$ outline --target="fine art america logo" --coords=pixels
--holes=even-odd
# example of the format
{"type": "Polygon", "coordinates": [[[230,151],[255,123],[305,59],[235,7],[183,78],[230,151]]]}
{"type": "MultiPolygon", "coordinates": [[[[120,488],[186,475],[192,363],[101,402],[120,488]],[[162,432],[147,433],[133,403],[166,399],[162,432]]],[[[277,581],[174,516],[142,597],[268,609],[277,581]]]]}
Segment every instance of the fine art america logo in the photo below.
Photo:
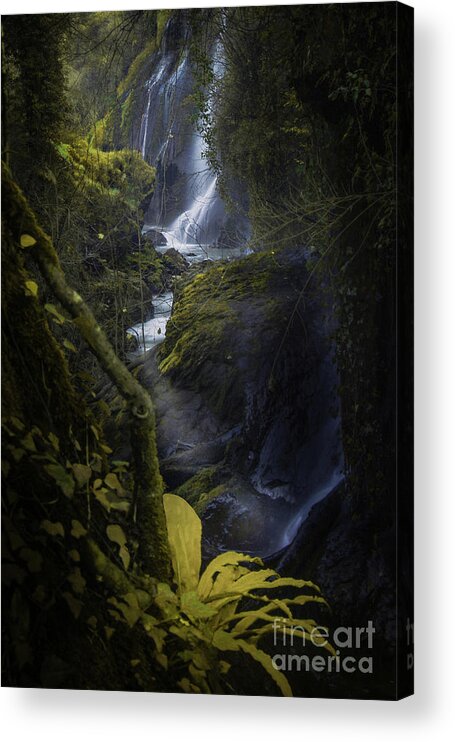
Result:
{"type": "Polygon", "coordinates": [[[275,669],[283,671],[309,671],[335,673],[345,672],[352,673],[358,671],[365,674],[373,674],[373,658],[366,650],[373,650],[373,636],[376,631],[370,619],[366,627],[348,627],[340,626],[331,633],[326,627],[315,626],[310,630],[299,625],[288,626],[285,619],[275,619],[274,624],[273,643],[276,648],[280,647],[283,651],[274,655],[272,659],[275,669]],[[290,651],[295,649],[311,650],[311,654],[295,654],[290,651]],[[314,654],[315,649],[321,649],[325,654],[314,654]],[[356,650],[356,656],[349,654],[349,650],[356,650]],[[358,650],[365,652],[362,656],[358,656],[358,650]]]}

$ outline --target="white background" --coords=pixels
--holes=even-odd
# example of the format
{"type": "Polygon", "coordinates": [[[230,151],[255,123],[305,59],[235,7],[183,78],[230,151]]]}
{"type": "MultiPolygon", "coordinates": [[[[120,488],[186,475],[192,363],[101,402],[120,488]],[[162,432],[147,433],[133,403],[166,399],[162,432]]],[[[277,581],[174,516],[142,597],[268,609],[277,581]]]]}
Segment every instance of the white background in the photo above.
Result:
{"type": "MultiPolygon", "coordinates": [[[[453,555],[455,511],[454,464],[455,454],[454,365],[455,275],[453,224],[455,214],[454,171],[455,117],[454,105],[455,17],[453,0],[414,0],[416,15],[416,463],[416,696],[398,703],[332,700],[251,698],[2,689],[0,693],[1,723],[7,739],[20,741],[30,738],[35,742],[63,739],[67,741],[122,739],[127,740],[177,739],[219,742],[319,740],[349,737],[350,742],[369,740],[438,740],[454,739],[453,711],[455,707],[453,661],[455,630],[453,555]]],[[[2,13],[129,9],[157,7],[185,7],[187,3],[98,0],[35,0],[5,0],[2,13]]],[[[193,2],[196,7],[224,4],[217,2],[193,2]]]]}

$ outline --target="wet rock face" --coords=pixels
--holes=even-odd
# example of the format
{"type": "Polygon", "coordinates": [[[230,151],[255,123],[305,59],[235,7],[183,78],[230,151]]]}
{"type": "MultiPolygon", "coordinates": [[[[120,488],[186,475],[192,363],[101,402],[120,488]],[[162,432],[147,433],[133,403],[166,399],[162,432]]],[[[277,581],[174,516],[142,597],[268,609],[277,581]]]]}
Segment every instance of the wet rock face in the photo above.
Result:
{"type": "Polygon", "coordinates": [[[204,537],[208,552],[234,547],[263,554],[274,552],[294,537],[304,508],[309,508],[313,498],[328,493],[342,464],[334,393],[336,384],[329,333],[321,307],[307,294],[302,302],[302,290],[308,279],[303,250],[289,249],[280,252],[255,255],[227,264],[203,268],[204,272],[185,276],[176,291],[173,312],[167,327],[165,342],[146,361],[141,379],[154,393],[158,423],[158,438],[163,474],[173,491],[189,482],[194,484],[182,495],[194,498],[192,504],[205,503],[199,510],[204,524],[204,537]],[[223,466],[223,474],[209,488],[195,477],[203,467],[223,466]]]}
{"type": "Polygon", "coordinates": [[[189,269],[189,264],[185,257],[178,252],[175,248],[170,248],[163,253],[163,259],[166,266],[175,275],[179,275],[189,269]]]}
{"type": "Polygon", "coordinates": [[[395,531],[393,519],[373,508],[354,504],[345,486],[341,484],[321,502],[314,506],[307,519],[301,526],[292,544],[271,560],[271,565],[283,574],[298,577],[309,575],[321,588],[339,625],[364,626],[366,617],[373,617],[376,633],[374,648],[379,667],[384,667],[394,659],[395,624],[394,617],[395,589],[395,531]]]}

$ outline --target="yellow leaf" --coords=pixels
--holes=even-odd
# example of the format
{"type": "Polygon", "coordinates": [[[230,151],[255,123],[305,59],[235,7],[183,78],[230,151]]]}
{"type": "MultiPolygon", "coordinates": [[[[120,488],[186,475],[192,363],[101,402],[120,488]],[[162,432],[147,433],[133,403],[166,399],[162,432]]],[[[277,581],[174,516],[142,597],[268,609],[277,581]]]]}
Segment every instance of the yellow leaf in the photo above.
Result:
{"type": "Polygon", "coordinates": [[[248,574],[251,571],[246,567],[242,566],[241,563],[253,563],[263,567],[263,561],[258,557],[254,557],[232,551],[228,551],[221,554],[213,559],[208,565],[202,575],[198,587],[198,593],[203,599],[211,595],[218,594],[222,591],[224,580],[224,576],[228,578],[227,582],[232,586],[233,581],[244,574],[248,574]],[[219,577],[223,578],[218,581],[219,577]]]}
{"type": "Polygon", "coordinates": [[[201,543],[202,529],[201,520],[191,506],[182,498],[172,494],[164,494],[164,505],[166,517],[171,557],[176,581],[181,594],[196,590],[198,584],[201,565],[201,543]]]}
{"type": "Polygon", "coordinates": [[[217,614],[217,610],[212,607],[208,604],[202,602],[195,591],[194,591],[184,593],[181,597],[181,607],[183,612],[191,619],[202,619],[211,617],[217,614]]]}
{"type": "Polygon", "coordinates": [[[60,450],[59,443],[59,439],[54,433],[50,432],[48,436],[48,438],[54,448],[58,451],[60,450]]]}
{"type": "Polygon", "coordinates": [[[26,289],[26,293],[27,295],[31,295],[37,297],[38,295],[38,286],[36,282],[32,280],[27,280],[25,283],[26,289]]]}
{"type": "Polygon", "coordinates": [[[72,469],[78,486],[81,487],[85,485],[90,479],[92,472],[91,466],[86,465],[77,463],[72,465],[72,469]]]}
{"type": "Polygon", "coordinates": [[[55,306],[49,303],[46,303],[44,307],[47,312],[51,314],[53,319],[58,323],[56,324],[62,324],[66,321],[64,316],[57,310],[55,306]]]}
{"type": "Polygon", "coordinates": [[[122,547],[126,545],[126,537],[124,532],[122,528],[118,525],[113,525],[111,524],[107,526],[106,531],[108,538],[115,543],[122,547]]]}
{"type": "Polygon", "coordinates": [[[116,474],[111,472],[106,475],[104,482],[109,488],[114,490],[121,494],[123,493],[123,489],[118,478],[116,474]]]}
{"type": "Polygon", "coordinates": [[[166,670],[168,669],[168,659],[166,655],[162,653],[157,653],[156,658],[159,664],[166,670]]]}
{"type": "Polygon", "coordinates": [[[77,352],[77,350],[73,343],[66,339],[64,339],[63,343],[64,347],[73,352],[77,352]]]}
{"type": "Polygon", "coordinates": [[[272,658],[262,650],[244,640],[238,640],[238,642],[240,649],[261,664],[266,671],[275,682],[282,692],[283,696],[292,697],[293,693],[288,681],[282,672],[280,671],[274,666],[272,658]]]}
{"type": "Polygon", "coordinates": [[[121,546],[119,551],[119,555],[125,569],[127,571],[130,563],[130,555],[128,550],[125,546],[121,546]]]}
{"type": "Polygon", "coordinates": [[[22,248],[27,248],[32,246],[36,244],[36,239],[30,235],[28,234],[22,234],[20,240],[20,244],[22,248]]]}

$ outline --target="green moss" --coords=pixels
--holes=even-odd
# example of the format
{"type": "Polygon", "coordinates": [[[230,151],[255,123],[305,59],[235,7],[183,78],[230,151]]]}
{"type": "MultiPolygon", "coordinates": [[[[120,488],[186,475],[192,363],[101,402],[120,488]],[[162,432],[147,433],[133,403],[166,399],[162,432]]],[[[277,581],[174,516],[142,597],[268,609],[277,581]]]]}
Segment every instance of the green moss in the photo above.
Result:
{"type": "Polygon", "coordinates": [[[108,112],[104,117],[96,122],[89,137],[91,144],[96,148],[103,150],[110,150],[114,149],[114,118],[111,112],[108,112]]]}
{"type": "Polygon", "coordinates": [[[160,46],[165,26],[173,11],[169,9],[162,10],[157,10],[157,21],[156,40],[156,44],[157,48],[160,46]]]}
{"type": "Polygon", "coordinates": [[[127,74],[118,86],[118,95],[122,96],[129,91],[137,86],[141,76],[144,72],[144,68],[153,52],[157,49],[157,45],[154,39],[148,42],[142,51],[135,58],[130,66],[127,74]]]}
{"type": "Polygon", "coordinates": [[[134,106],[136,98],[135,97],[135,91],[131,90],[121,105],[121,115],[120,126],[122,134],[127,137],[131,129],[133,118],[134,106]]]}
{"type": "Polygon", "coordinates": [[[142,247],[140,251],[135,251],[127,255],[126,260],[128,266],[131,270],[133,278],[137,281],[139,267],[146,282],[154,291],[162,289],[165,285],[166,262],[150,243],[146,243],[142,247]]]}
{"type": "Polygon", "coordinates": [[[245,273],[244,280],[239,279],[242,269],[239,265],[224,265],[211,268],[208,272],[196,274],[177,295],[171,322],[167,330],[167,339],[160,354],[161,360],[160,369],[163,374],[179,369],[180,374],[190,370],[193,366],[199,367],[201,362],[212,359],[219,360],[223,350],[223,342],[226,331],[238,322],[237,313],[231,302],[245,298],[255,283],[256,289],[263,279],[253,281],[251,275],[245,273]]]}
{"type": "Polygon", "coordinates": [[[225,415],[229,419],[238,415],[238,409],[243,405],[242,360],[262,350],[248,331],[248,318],[245,305],[254,306],[261,316],[260,325],[264,326],[264,321],[278,325],[272,313],[275,306],[273,295],[278,266],[282,273],[286,268],[278,265],[274,252],[249,256],[243,259],[210,267],[205,272],[193,275],[189,281],[187,275],[177,282],[172,317],[167,326],[166,339],[159,351],[160,371],[176,379],[183,385],[200,391],[214,412],[225,415]],[[238,343],[239,338],[244,343],[240,352],[238,343]]]}
{"type": "Polygon", "coordinates": [[[175,494],[183,498],[200,514],[209,500],[217,496],[213,493],[219,489],[224,490],[223,486],[219,484],[222,473],[220,466],[208,466],[200,471],[175,490],[175,494]]]}
{"type": "Polygon", "coordinates": [[[76,138],[69,144],[58,144],[59,150],[70,165],[72,170],[72,175],[76,181],[83,181],[84,186],[111,199],[119,198],[132,209],[137,208],[139,204],[152,189],[155,177],[155,168],[146,163],[138,152],[129,149],[109,151],[104,151],[84,139],[76,138]]]}
{"type": "Polygon", "coordinates": [[[194,506],[195,511],[201,516],[208,504],[217,497],[223,494],[226,490],[228,485],[226,483],[217,486],[208,492],[206,493],[202,493],[196,504],[194,506]]]}

